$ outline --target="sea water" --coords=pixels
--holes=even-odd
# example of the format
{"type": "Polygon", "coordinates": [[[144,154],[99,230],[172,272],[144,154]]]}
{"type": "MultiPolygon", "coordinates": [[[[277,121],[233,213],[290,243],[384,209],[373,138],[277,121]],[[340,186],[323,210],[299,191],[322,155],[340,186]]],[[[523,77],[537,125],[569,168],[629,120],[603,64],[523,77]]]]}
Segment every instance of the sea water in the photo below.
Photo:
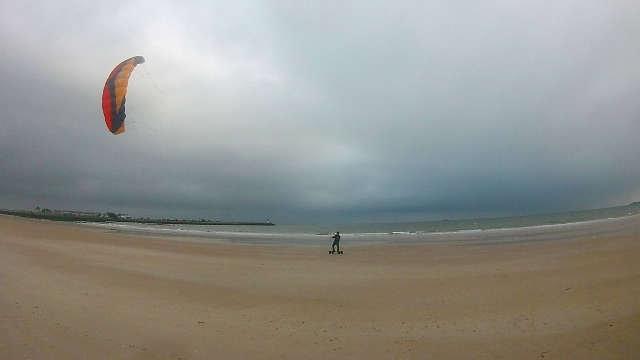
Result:
{"type": "Polygon", "coordinates": [[[232,242],[263,244],[301,244],[316,245],[325,244],[329,236],[338,231],[352,243],[358,242],[358,238],[366,239],[367,243],[375,242],[377,236],[383,242],[389,242],[390,237],[405,235],[402,239],[406,242],[407,236],[415,235],[446,234],[466,232],[478,232],[490,230],[557,226],[630,216],[640,214],[640,202],[626,206],[593,210],[512,217],[439,221],[379,223],[343,223],[312,225],[297,224],[293,225],[260,226],[244,225],[189,225],[177,224],[165,225],[155,224],[121,223],[92,224],[98,226],[124,233],[146,233],[163,236],[208,239],[227,237],[232,242]]]}

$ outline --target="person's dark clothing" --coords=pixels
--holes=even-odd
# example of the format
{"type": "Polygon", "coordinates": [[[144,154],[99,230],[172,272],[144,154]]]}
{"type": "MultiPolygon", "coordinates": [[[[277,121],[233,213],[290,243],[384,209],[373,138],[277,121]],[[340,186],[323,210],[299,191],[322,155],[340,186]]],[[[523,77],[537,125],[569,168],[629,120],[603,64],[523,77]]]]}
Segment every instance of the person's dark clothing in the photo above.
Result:
{"type": "Polygon", "coordinates": [[[336,250],[336,246],[337,248],[338,253],[340,252],[339,247],[340,237],[341,239],[339,232],[338,232],[333,236],[332,237],[334,240],[332,244],[332,248],[335,253],[336,250]]]}

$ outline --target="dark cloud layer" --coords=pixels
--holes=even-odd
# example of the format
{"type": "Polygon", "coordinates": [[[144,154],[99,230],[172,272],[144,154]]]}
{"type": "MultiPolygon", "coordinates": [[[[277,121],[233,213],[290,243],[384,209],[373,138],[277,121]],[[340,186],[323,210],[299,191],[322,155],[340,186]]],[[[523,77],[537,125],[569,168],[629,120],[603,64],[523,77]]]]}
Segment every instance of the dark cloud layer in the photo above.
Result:
{"type": "Polygon", "coordinates": [[[640,6],[623,0],[604,3],[565,0],[528,3],[497,2],[480,5],[470,1],[414,2],[306,2],[282,1],[198,2],[114,2],[102,5],[73,1],[0,4],[4,18],[0,30],[0,207],[25,208],[43,207],[129,213],[140,216],[290,222],[367,221],[403,221],[564,211],[626,204],[640,199],[638,156],[640,151],[640,6]],[[120,60],[142,54],[148,61],[135,70],[129,86],[127,132],[115,137],[106,130],[99,101],[106,76],[120,60]]]}

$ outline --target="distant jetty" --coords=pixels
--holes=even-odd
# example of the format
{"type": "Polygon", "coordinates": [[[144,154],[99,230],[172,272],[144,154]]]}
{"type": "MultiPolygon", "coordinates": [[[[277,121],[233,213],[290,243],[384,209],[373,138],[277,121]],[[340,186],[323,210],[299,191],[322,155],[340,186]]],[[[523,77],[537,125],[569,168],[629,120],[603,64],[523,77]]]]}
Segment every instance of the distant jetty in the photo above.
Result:
{"type": "Polygon", "coordinates": [[[53,221],[78,222],[85,222],[104,223],[111,222],[132,223],[155,224],[163,225],[168,224],[193,225],[226,225],[249,226],[275,226],[275,224],[269,221],[263,222],[218,221],[202,219],[198,220],[186,219],[188,220],[169,219],[133,218],[125,214],[107,213],[88,213],[73,211],[66,211],[43,209],[37,209],[36,211],[14,210],[5,210],[0,210],[0,214],[53,221]]]}

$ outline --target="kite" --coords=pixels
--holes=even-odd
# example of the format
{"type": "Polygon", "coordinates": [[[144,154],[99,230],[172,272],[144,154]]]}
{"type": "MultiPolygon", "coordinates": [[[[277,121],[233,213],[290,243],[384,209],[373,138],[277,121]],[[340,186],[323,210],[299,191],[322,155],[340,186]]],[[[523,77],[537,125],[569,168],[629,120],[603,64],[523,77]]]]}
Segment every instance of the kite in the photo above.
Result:
{"type": "Polygon", "coordinates": [[[142,56],[136,56],[122,62],[117,66],[113,70],[107,79],[103,90],[102,101],[102,106],[106,124],[109,130],[115,135],[125,132],[124,120],[126,116],[125,111],[125,100],[129,78],[135,66],[146,61],[142,56]]]}

